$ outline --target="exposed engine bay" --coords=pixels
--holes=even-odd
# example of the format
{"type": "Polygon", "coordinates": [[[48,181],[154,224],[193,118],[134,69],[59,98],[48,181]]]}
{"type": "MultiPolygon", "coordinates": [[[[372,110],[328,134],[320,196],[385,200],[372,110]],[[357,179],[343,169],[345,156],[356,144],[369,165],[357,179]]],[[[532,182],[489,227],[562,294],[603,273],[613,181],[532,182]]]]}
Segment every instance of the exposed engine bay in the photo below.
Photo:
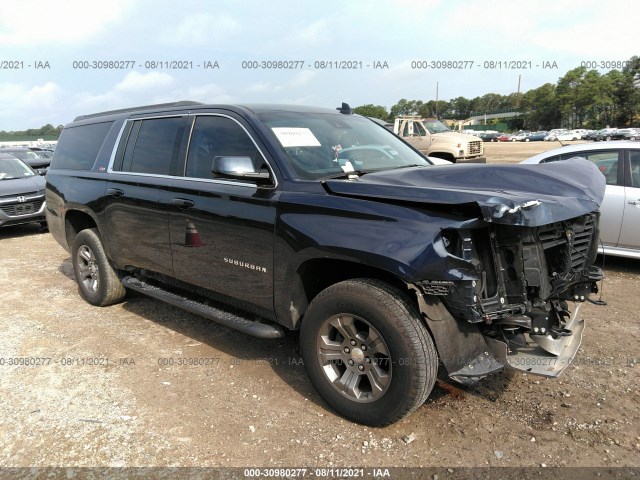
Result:
{"type": "MultiPolygon", "coordinates": [[[[476,280],[417,282],[423,295],[439,297],[446,308],[459,322],[463,320],[477,327],[496,359],[503,365],[547,376],[556,376],[569,365],[579,347],[583,324],[577,317],[580,304],[588,299],[590,294],[598,291],[597,282],[603,278],[603,270],[592,265],[597,254],[598,226],[598,213],[592,213],[572,219],[538,227],[528,227],[490,224],[487,228],[463,230],[447,230],[442,232],[442,241],[449,254],[473,265],[476,280]]],[[[449,372],[457,380],[461,376],[481,376],[483,368],[470,369],[473,365],[462,366],[465,371],[449,372]]],[[[496,365],[485,362],[485,369],[494,370],[496,365]]]]}

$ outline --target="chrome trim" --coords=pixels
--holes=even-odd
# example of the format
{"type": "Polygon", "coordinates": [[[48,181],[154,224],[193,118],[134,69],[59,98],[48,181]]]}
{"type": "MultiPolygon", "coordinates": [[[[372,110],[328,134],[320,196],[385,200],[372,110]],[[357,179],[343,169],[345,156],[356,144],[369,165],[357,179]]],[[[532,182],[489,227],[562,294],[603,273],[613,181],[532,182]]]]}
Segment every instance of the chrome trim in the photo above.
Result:
{"type": "Polygon", "coordinates": [[[177,176],[154,174],[130,172],[114,171],[111,173],[114,175],[135,176],[139,176],[151,178],[160,178],[172,180],[184,180],[200,182],[206,182],[210,183],[230,185],[248,187],[256,188],[259,186],[255,183],[238,182],[227,180],[207,179],[192,177],[177,176]]]}
{"type": "Polygon", "coordinates": [[[29,197],[25,197],[25,198],[24,202],[18,202],[17,199],[17,194],[15,197],[3,199],[0,199],[0,204],[3,204],[24,203],[41,199],[45,199],[45,194],[41,194],[35,196],[29,197]]]}
{"type": "Polygon", "coordinates": [[[186,177],[186,171],[189,153],[190,153],[190,149],[191,145],[193,132],[195,124],[195,115],[188,115],[188,117],[191,117],[191,125],[188,139],[186,149],[186,156],[185,161],[183,165],[182,177],[186,177]]]}
{"type": "Polygon", "coordinates": [[[113,173],[112,167],[115,160],[115,156],[122,137],[124,131],[127,124],[128,120],[125,120],[123,123],[119,132],[113,148],[111,154],[107,168],[106,172],[109,173],[113,173]]]}

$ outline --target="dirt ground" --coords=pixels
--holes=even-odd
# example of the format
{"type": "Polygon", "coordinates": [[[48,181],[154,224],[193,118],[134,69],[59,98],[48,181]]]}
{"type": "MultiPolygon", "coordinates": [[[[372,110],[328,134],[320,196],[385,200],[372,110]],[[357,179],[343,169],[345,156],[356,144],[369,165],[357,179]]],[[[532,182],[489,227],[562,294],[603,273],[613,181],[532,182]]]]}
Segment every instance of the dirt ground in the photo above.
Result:
{"type": "MultiPolygon", "coordinates": [[[[484,380],[477,387],[451,390],[441,383],[418,411],[392,426],[376,429],[350,423],[334,414],[311,387],[300,359],[297,333],[278,340],[257,340],[138,294],[130,294],[124,303],[106,308],[91,307],[78,296],[69,256],[50,236],[35,225],[0,229],[0,467],[72,466],[77,467],[199,466],[324,467],[548,467],[581,466],[604,468],[640,466],[640,296],[640,261],[607,258],[602,297],[608,305],[584,304],[582,311],[586,326],[583,343],[575,362],[559,379],[551,380],[524,374],[505,372],[484,380]]],[[[515,162],[557,145],[540,143],[485,144],[489,162],[515,162]]]]}

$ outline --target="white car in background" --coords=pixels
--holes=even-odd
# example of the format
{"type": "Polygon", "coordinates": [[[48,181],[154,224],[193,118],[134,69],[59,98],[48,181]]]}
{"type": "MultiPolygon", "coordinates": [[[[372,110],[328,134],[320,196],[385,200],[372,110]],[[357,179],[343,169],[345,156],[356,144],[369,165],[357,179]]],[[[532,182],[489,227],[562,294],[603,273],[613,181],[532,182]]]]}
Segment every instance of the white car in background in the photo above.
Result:
{"type": "Polygon", "coordinates": [[[561,131],[556,131],[552,133],[550,132],[548,136],[544,138],[547,141],[570,141],[579,140],[582,136],[569,130],[559,130],[561,131]]]}
{"type": "Polygon", "coordinates": [[[584,129],[573,129],[568,131],[577,137],[577,138],[575,139],[580,140],[588,133],[588,130],[584,129]]]}
{"type": "Polygon", "coordinates": [[[601,242],[600,253],[632,258],[640,259],[640,142],[626,141],[612,141],[604,143],[585,143],[566,146],[544,152],[521,162],[525,164],[537,164],[564,160],[576,157],[582,157],[596,164],[606,179],[606,187],[604,199],[600,209],[600,238],[601,242]]]}

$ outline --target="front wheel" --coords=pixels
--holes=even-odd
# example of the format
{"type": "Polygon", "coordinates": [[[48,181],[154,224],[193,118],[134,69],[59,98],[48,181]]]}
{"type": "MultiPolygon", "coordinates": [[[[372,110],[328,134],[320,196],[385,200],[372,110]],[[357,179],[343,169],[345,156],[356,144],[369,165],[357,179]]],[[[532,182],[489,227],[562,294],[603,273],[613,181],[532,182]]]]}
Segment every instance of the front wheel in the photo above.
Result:
{"type": "Polygon", "coordinates": [[[78,233],[75,239],[72,250],[72,261],[74,272],[80,295],[89,303],[96,306],[105,306],[117,303],[124,298],[126,291],[114,269],[109,262],[96,229],[85,229],[78,233]]]}
{"type": "Polygon", "coordinates": [[[404,294],[387,284],[376,280],[358,279],[341,282],[325,289],[312,301],[302,322],[300,337],[302,356],[312,384],[322,397],[340,414],[353,421],[372,426],[384,426],[399,420],[423,404],[433,387],[437,376],[438,358],[434,344],[416,309],[404,294]]]}

